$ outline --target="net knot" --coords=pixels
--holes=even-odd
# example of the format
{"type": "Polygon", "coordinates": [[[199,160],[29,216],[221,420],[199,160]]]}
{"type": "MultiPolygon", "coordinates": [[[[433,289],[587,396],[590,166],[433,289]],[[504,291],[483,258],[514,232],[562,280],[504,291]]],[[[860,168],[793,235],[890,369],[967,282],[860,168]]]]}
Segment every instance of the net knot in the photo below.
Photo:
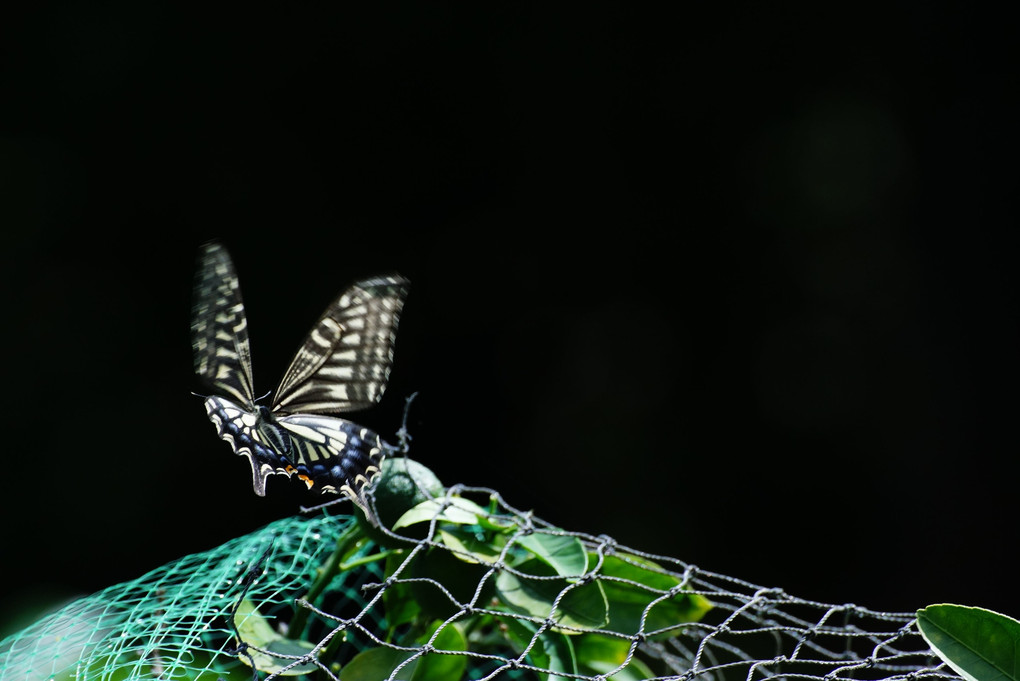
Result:
{"type": "Polygon", "coordinates": [[[764,587],[754,591],[754,599],[764,599],[773,598],[777,600],[786,600],[790,598],[781,588],[770,588],[764,587]]]}

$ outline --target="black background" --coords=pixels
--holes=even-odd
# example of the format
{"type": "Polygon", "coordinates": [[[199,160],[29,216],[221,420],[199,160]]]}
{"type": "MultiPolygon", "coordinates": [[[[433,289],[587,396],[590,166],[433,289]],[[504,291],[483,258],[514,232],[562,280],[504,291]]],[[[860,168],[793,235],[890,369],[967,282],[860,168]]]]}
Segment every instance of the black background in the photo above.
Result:
{"type": "Polygon", "coordinates": [[[412,279],[389,390],[380,406],[355,418],[387,435],[398,427],[405,394],[421,391],[412,414],[413,454],[446,481],[490,486],[551,522],[817,600],[899,611],[950,600],[1020,615],[1015,579],[1017,386],[1016,65],[1014,25],[987,8],[920,3],[712,6],[668,12],[629,4],[297,4],[272,10],[125,2],[34,6],[4,10],[0,124],[0,239],[3,327],[0,626],[14,627],[36,607],[122,581],[290,514],[303,499],[297,484],[273,478],[267,499],[252,495],[248,465],[216,437],[196,396],[187,333],[195,249],[207,238],[221,238],[237,263],[248,312],[257,389],[271,391],[308,328],[336,293],[357,278],[396,270],[412,279]]]}

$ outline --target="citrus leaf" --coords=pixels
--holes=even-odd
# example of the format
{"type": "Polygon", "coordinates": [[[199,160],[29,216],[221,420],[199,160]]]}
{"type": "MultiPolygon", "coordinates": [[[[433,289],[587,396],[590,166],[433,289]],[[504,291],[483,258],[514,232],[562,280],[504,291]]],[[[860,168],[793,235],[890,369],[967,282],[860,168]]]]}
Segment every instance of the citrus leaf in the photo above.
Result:
{"type": "MultiPolygon", "coordinates": [[[[555,574],[555,570],[545,562],[535,558],[520,565],[517,569],[525,574],[521,576],[507,570],[501,571],[496,580],[496,590],[503,603],[513,611],[533,617],[544,618],[552,615],[557,624],[567,628],[596,629],[606,625],[608,605],[601,584],[597,581],[575,586],[560,599],[553,614],[553,606],[562,591],[573,583],[555,574]],[[529,575],[543,578],[532,579],[529,575]]],[[[563,633],[574,634],[578,632],[565,629],[555,628],[563,633]]]]}
{"type": "MultiPolygon", "coordinates": [[[[340,670],[339,677],[342,681],[376,681],[389,678],[394,669],[410,657],[414,653],[387,647],[381,646],[362,651],[356,655],[340,670]]],[[[412,677],[417,662],[413,662],[401,670],[396,680],[409,681],[412,677]]]]}
{"type": "Polygon", "coordinates": [[[498,618],[505,631],[506,635],[518,654],[531,646],[527,658],[536,667],[548,667],[550,658],[545,649],[542,636],[538,638],[532,647],[531,643],[537,631],[537,625],[527,620],[511,616],[498,618]]]}
{"type": "MultiPolygon", "coordinates": [[[[574,646],[581,671],[607,675],[616,670],[625,662],[630,651],[631,644],[630,640],[597,634],[586,634],[577,638],[574,646]]],[[[607,677],[611,681],[641,681],[655,676],[651,669],[638,658],[632,657],[625,667],[607,677]]]]}
{"type": "Polygon", "coordinates": [[[572,675],[576,675],[578,670],[576,657],[570,637],[554,632],[544,632],[541,637],[549,657],[549,670],[554,673],[549,676],[548,681],[556,681],[560,679],[567,681],[566,677],[559,676],[554,672],[561,672],[572,675]]]}
{"type": "Polygon", "coordinates": [[[529,551],[552,567],[556,573],[566,577],[578,577],[584,574],[587,569],[588,558],[583,546],[579,539],[573,536],[558,535],[537,532],[521,536],[516,539],[516,543],[529,551]]]}
{"type": "Polygon", "coordinates": [[[424,538],[424,528],[415,528],[422,531],[408,534],[394,533],[390,528],[407,511],[425,500],[444,496],[445,488],[433,472],[421,464],[406,457],[394,458],[387,457],[382,463],[379,479],[373,490],[374,501],[373,506],[376,516],[369,520],[359,508],[356,512],[359,526],[365,535],[379,545],[388,548],[397,548],[424,538]]]}
{"type": "MultiPolygon", "coordinates": [[[[288,639],[274,630],[250,600],[246,598],[241,601],[234,616],[234,623],[242,642],[282,655],[302,656],[314,649],[314,645],[302,640],[288,639]]],[[[260,671],[288,676],[306,674],[319,668],[314,663],[303,663],[284,671],[280,671],[295,660],[260,652],[249,648],[237,656],[244,663],[260,671]]]]}
{"type": "Polygon", "coordinates": [[[917,612],[918,626],[922,635],[931,647],[951,668],[972,681],[1018,681],[1020,677],[1020,622],[1004,615],[981,608],[949,604],[927,606],[917,612]]]}
{"type": "MultiPolygon", "coordinates": [[[[643,632],[648,633],[670,629],[681,623],[698,621],[712,606],[711,602],[703,596],[682,591],[673,596],[654,602],[663,597],[664,593],[679,587],[682,583],[678,578],[665,572],[655,563],[629,556],[625,559],[615,556],[605,556],[599,574],[608,577],[619,578],[601,580],[609,605],[609,621],[614,631],[629,635],[636,634],[641,628],[642,616],[645,616],[643,632]]],[[[667,637],[676,633],[667,631],[660,635],[667,637]]]]}
{"type": "Polygon", "coordinates": [[[470,563],[493,563],[501,554],[501,549],[506,539],[501,535],[497,535],[495,542],[486,542],[476,537],[474,532],[462,526],[440,528],[439,534],[444,544],[453,550],[454,555],[461,560],[470,563]]]}
{"type": "MultiPolygon", "coordinates": [[[[385,610],[388,631],[391,635],[399,625],[413,621],[420,611],[420,607],[418,603],[411,595],[410,587],[406,582],[397,580],[384,590],[382,597],[385,610]]],[[[387,556],[385,564],[385,576],[390,577],[403,563],[407,555],[402,551],[393,551],[387,556]]]]}
{"type": "Polygon", "coordinates": [[[485,515],[479,515],[478,520],[483,529],[504,533],[508,533],[518,528],[516,520],[511,516],[506,516],[498,515],[491,511],[486,511],[485,515]]]}
{"type": "Polygon", "coordinates": [[[495,587],[494,576],[490,576],[491,566],[485,564],[471,563],[458,559],[445,546],[435,546],[415,556],[405,575],[408,579],[409,593],[428,620],[448,618],[458,613],[464,605],[470,602],[475,606],[483,607],[491,597],[495,587]]]}
{"type": "Polygon", "coordinates": [[[533,666],[546,670],[553,675],[541,675],[542,681],[554,681],[567,679],[554,673],[559,672],[576,675],[578,671],[578,659],[574,651],[571,637],[551,631],[545,631],[536,637],[538,626],[531,622],[513,617],[501,617],[500,621],[505,628],[507,637],[514,645],[518,653],[531,646],[526,660],[533,666]]]}
{"type": "Polygon", "coordinates": [[[408,510],[391,526],[393,530],[423,522],[429,522],[434,518],[456,524],[478,524],[480,515],[485,515],[485,510],[470,500],[456,497],[449,499],[445,497],[425,500],[408,510]]]}
{"type": "MultiPolygon", "coordinates": [[[[443,681],[462,678],[467,665],[467,655],[452,655],[436,653],[430,653],[417,660],[417,665],[411,677],[412,681],[443,681]]],[[[437,651],[454,652],[467,652],[467,642],[462,633],[456,626],[446,625],[436,638],[432,645],[437,651]]],[[[425,644],[442,623],[436,620],[429,628],[426,634],[420,637],[417,643],[421,645],[425,644]]]]}

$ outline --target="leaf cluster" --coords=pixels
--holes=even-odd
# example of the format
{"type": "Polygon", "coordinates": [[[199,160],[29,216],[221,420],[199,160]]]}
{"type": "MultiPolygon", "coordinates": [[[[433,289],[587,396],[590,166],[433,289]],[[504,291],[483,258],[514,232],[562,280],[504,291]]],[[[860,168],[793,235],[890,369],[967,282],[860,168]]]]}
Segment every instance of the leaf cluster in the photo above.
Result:
{"type": "MultiPolygon", "coordinates": [[[[487,508],[450,490],[444,495],[424,499],[407,508],[383,533],[398,538],[413,536],[416,540],[376,543],[379,531],[367,533],[368,523],[353,525],[341,538],[329,564],[320,571],[320,583],[371,562],[382,563],[384,581],[377,585],[385,630],[358,638],[370,643],[340,665],[331,657],[336,645],[315,648],[317,667],[327,668],[344,681],[458,679],[470,672],[486,674],[500,668],[508,670],[508,678],[559,679],[574,675],[604,675],[617,681],[631,681],[656,675],[641,656],[641,642],[676,636],[685,624],[698,621],[712,606],[705,597],[687,590],[680,577],[639,556],[614,552],[609,545],[594,543],[560,529],[533,524],[529,514],[499,513],[497,499],[490,498],[487,508]]],[[[293,665],[293,659],[260,656],[254,666],[264,672],[295,675],[310,673],[309,665],[293,665]]],[[[260,627],[261,632],[245,642],[261,650],[280,642],[260,627]]],[[[306,625],[300,610],[290,624],[290,636],[301,635],[306,625]]],[[[353,641],[346,630],[332,641],[353,641]]],[[[345,622],[340,628],[358,629],[356,622],[345,622]]],[[[306,600],[314,602],[315,586],[306,600]]]]}

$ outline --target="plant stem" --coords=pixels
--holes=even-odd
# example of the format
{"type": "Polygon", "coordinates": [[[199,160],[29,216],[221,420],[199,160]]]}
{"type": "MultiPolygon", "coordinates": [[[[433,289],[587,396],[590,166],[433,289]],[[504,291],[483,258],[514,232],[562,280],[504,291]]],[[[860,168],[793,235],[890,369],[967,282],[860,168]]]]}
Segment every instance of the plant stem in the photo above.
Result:
{"type": "MultiPolygon", "coordinates": [[[[314,603],[332,580],[342,569],[341,560],[356,549],[358,544],[364,537],[357,523],[352,522],[338,538],[336,548],[322,567],[318,568],[318,575],[304,597],[307,602],[314,603]]],[[[310,610],[303,608],[299,608],[292,619],[288,628],[287,637],[291,639],[301,639],[310,610]]]]}

